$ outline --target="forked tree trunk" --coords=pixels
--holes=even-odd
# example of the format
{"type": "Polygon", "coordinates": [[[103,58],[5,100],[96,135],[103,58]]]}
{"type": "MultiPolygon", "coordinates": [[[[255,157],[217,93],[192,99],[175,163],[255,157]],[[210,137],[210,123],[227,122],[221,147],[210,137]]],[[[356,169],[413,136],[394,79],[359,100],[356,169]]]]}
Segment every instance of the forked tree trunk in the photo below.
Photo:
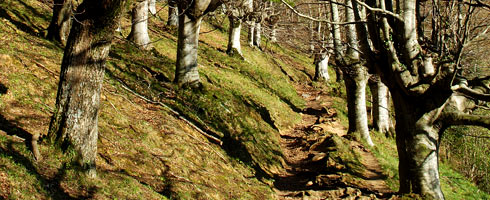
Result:
{"type": "Polygon", "coordinates": [[[176,0],[169,0],[168,3],[169,8],[168,11],[168,19],[167,24],[168,26],[172,26],[177,27],[179,22],[178,12],[177,5],[175,1],[176,0]]]}
{"type": "Polygon", "coordinates": [[[391,91],[395,107],[396,123],[396,140],[399,159],[399,169],[400,193],[412,193],[421,194],[430,199],[444,199],[439,180],[438,161],[440,138],[439,139],[440,128],[437,124],[433,124],[433,117],[441,110],[438,108],[423,110],[429,99],[424,99],[422,103],[416,99],[411,99],[402,95],[396,91],[391,91]]]}
{"type": "Polygon", "coordinates": [[[157,14],[156,7],[156,0],[149,0],[149,4],[148,7],[149,5],[149,10],[150,14],[155,15],[157,14]]]}
{"type": "Polygon", "coordinates": [[[391,136],[392,125],[389,113],[390,110],[389,105],[389,92],[387,87],[379,78],[374,81],[369,83],[370,90],[373,98],[372,106],[372,110],[373,126],[375,130],[388,136],[391,136]]]}
{"type": "Polygon", "coordinates": [[[327,53],[320,53],[316,55],[315,56],[315,73],[314,80],[319,81],[329,81],[330,79],[330,77],[328,73],[328,69],[329,59],[330,55],[327,53]]]}
{"type": "Polygon", "coordinates": [[[232,55],[239,54],[237,55],[242,56],[240,39],[241,29],[242,20],[238,18],[237,17],[229,16],[230,25],[229,30],[229,38],[227,50],[227,54],[232,55]]]}
{"type": "Polygon", "coordinates": [[[198,40],[200,28],[202,17],[194,18],[191,19],[187,14],[184,14],[179,17],[179,26],[178,31],[179,31],[177,51],[176,73],[174,82],[181,86],[183,85],[193,87],[200,87],[200,79],[198,71],[198,65],[197,61],[198,55],[198,40]]]}
{"type": "Polygon", "coordinates": [[[100,93],[104,76],[105,63],[117,25],[117,21],[122,9],[124,8],[125,0],[109,0],[105,1],[93,0],[84,0],[77,10],[77,17],[78,23],[73,24],[64,53],[60,75],[60,79],[56,101],[55,112],[51,120],[48,136],[55,142],[63,147],[71,147],[77,154],[76,158],[89,177],[96,177],[96,164],[98,128],[98,115],[100,103],[100,93]]]}
{"type": "Polygon", "coordinates": [[[73,14],[73,4],[72,0],[54,0],[53,15],[50,24],[48,28],[47,37],[48,39],[53,40],[60,42],[65,46],[69,34],[72,22],[71,18],[73,14]]]}
{"type": "Polygon", "coordinates": [[[128,38],[131,41],[141,49],[144,50],[148,50],[151,48],[149,35],[148,32],[148,1],[150,0],[142,0],[144,1],[135,2],[135,6],[132,11],[132,28],[128,38]]]}

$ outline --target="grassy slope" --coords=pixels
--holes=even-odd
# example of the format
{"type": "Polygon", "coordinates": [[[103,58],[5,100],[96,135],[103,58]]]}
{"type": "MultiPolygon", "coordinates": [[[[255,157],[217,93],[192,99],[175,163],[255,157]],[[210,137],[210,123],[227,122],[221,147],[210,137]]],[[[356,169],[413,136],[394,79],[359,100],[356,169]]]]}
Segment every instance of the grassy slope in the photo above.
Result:
{"type": "MultiPolygon", "coordinates": [[[[148,53],[137,50],[119,37],[111,51],[103,93],[99,124],[100,129],[98,167],[99,178],[95,180],[81,180],[74,169],[62,174],[62,154],[45,145],[40,145],[44,160],[36,163],[22,140],[5,134],[27,135],[37,133],[46,133],[55,99],[62,52],[60,46],[42,38],[43,32],[49,23],[50,8],[43,3],[35,0],[21,1],[0,1],[0,198],[25,199],[60,199],[88,197],[99,199],[164,199],[169,198],[198,199],[255,199],[274,198],[270,185],[272,181],[268,176],[273,172],[280,170],[282,160],[277,138],[279,131],[299,121],[300,117],[294,110],[302,108],[304,103],[287,80],[306,81],[313,72],[312,67],[298,68],[293,66],[311,66],[311,59],[293,51],[273,46],[276,59],[269,55],[244,46],[245,61],[238,58],[231,58],[223,53],[226,47],[226,33],[206,23],[202,32],[212,32],[201,35],[200,54],[200,70],[204,85],[204,91],[176,90],[172,83],[175,59],[176,33],[156,19],[152,19],[151,36],[156,51],[148,53]],[[123,88],[123,83],[133,90],[154,100],[163,102],[199,125],[204,125],[226,142],[222,148],[210,142],[192,128],[161,106],[145,102],[123,88]]],[[[490,198],[477,190],[443,165],[441,170],[444,190],[451,200],[459,197],[490,198]]],[[[396,178],[396,156],[380,149],[393,149],[393,142],[376,136],[378,147],[373,151],[377,152],[390,177],[396,178]]],[[[341,120],[345,122],[345,103],[339,99],[335,104],[341,120]]],[[[126,16],[123,34],[127,36],[129,24],[126,16]]],[[[166,18],[165,13],[161,12],[159,17],[166,18]]]]}
{"type": "MultiPolygon", "coordinates": [[[[0,164],[0,197],[16,199],[59,199],[89,197],[100,199],[163,199],[167,198],[202,199],[252,199],[273,198],[269,175],[282,169],[282,158],[277,139],[278,131],[299,121],[301,116],[292,110],[303,107],[304,102],[296,93],[289,80],[274,63],[270,55],[245,47],[246,62],[237,58],[231,58],[224,54],[227,34],[218,30],[202,35],[200,47],[200,69],[205,89],[200,91],[178,90],[168,81],[173,79],[176,41],[175,31],[164,26],[164,22],[152,19],[151,37],[157,50],[149,53],[139,51],[119,37],[111,50],[106,79],[103,90],[99,124],[99,155],[97,159],[99,179],[93,180],[81,180],[74,169],[62,174],[62,155],[46,145],[40,145],[44,160],[36,163],[20,139],[8,135],[16,134],[22,136],[38,133],[46,134],[56,95],[59,69],[62,55],[62,47],[40,37],[50,21],[50,8],[40,1],[30,0],[26,1],[4,1],[0,3],[0,93],[0,164]],[[225,142],[223,148],[210,142],[188,125],[173,115],[164,107],[146,102],[124,89],[122,82],[133,90],[154,100],[161,101],[193,121],[217,134],[225,142]]],[[[295,77],[304,77],[303,73],[286,65],[282,67],[295,77]]],[[[127,17],[123,24],[125,36],[130,30],[127,17]]],[[[202,29],[204,33],[215,28],[206,23],[202,29]]],[[[294,54],[288,50],[278,50],[281,54],[294,54]]],[[[161,11],[160,16],[165,19],[165,13],[161,11]]],[[[308,58],[301,59],[310,62],[308,58]]]]}

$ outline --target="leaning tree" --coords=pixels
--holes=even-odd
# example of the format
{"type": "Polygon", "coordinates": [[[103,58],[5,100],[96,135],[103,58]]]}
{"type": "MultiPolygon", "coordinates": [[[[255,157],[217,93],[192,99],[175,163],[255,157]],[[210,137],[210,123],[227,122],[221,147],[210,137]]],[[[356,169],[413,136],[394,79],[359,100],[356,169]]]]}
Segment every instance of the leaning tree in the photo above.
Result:
{"type": "Polygon", "coordinates": [[[97,152],[98,124],[97,126],[100,101],[100,94],[104,76],[105,68],[105,61],[108,55],[121,12],[125,7],[126,0],[85,0],[78,6],[75,16],[74,14],[75,21],[72,26],[65,50],[62,62],[54,115],[52,117],[48,134],[52,141],[64,150],[71,149],[76,153],[76,159],[88,176],[92,177],[96,177],[96,168],[95,163],[97,152]]]}

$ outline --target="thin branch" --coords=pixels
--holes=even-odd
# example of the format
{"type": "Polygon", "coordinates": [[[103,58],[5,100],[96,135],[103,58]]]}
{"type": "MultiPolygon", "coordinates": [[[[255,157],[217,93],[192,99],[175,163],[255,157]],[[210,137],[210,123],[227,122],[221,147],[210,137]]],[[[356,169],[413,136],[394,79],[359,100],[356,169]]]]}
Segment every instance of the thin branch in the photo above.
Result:
{"type": "Polygon", "coordinates": [[[223,144],[222,140],[219,139],[212,135],[207,133],[196,125],[187,119],[181,114],[168,106],[165,104],[159,101],[150,100],[150,99],[134,91],[127,87],[125,83],[118,79],[117,79],[121,84],[121,85],[124,89],[138,97],[147,102],[152,104],[156,104],[161,106],[167,109],[168,110],[178,118],[183,121],[190,126],[207,138],[216,143],[220,145],[224,145],[223,144]]]}
{"type": "Polygon", "coordinates": [[[485,101],[490,101],[490,94],[485,94],[472,89],[467,86],[468,85],[463,84],[460,84],[456,85],[451,87],[451,88],[453,91],[461,93],[475,99],[485,101]]]}
{"type": "Polygon", "coordinates": [[[285,5],[293,12],[300,17],[313,21],[318,22],[322,22],[335,25],[344,25],[353,24],[364,23],[368,23],[365,21],[347,22],[333,22],[326,19],[320,19],[309,16],[301,13],[295,9],[284,0],[281,0],[281,2],[285,5]]]}
{"type": "Polygon", "coordinates": [[[379,8],[375,8],[371,7],[365,3],[361,1],[357,0],[355,0],[357,3],[363,6],[367,9],[371,11],[378,12],[388,15],[393,17],[401,22],[404,22],[403,18],[396,14],[390,11],[383,9],[379,8]]]}
{"type": "Polygon", "coordinates": [[[442,120],[446,123],[451,126],[464,125],[471,125],[480,126],[485,128],[490,129],[490,116],[483,116],[479,115],[467,114],[457,111],[450,111],[443,114],[442,120]]]}

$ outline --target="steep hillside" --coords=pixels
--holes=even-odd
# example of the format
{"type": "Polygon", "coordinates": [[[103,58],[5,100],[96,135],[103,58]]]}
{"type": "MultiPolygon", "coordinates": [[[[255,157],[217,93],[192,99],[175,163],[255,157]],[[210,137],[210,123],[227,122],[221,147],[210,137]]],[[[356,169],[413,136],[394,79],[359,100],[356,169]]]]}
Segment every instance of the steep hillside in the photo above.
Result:
{"type": "Polygon", "coordinates": [[[337,198],[361,196],[367,198],[398,198],[384,183],[386,178],[394,178],[390,167],[396,164],[394,155],[385,156],[389,163],[380,162],[387,172],[382,172],[373,153],[379,154],[377,149],[366,149],[354,138],[345,138],[346,113],[341,84],[331,82],[328,88],[322,83],[312,83],[311,78],[315,71],[310,57],[294,50],[270,44],[262,51],[243,46],[244,58],[226,56],[227,24],[224,16],[209,17],[201,29],[199,52],[199,69],[203,84],[202,89],[178,89],[173,83],[176,54],[176,29],[166,25],[166,4],[157,4],[158,16],[150,18],[150,35],[154,49],[148,52],[139,50],[125,39],[130,30],[129,14],[125,13],[121,34],[117,36],[110,53],[101,98],[97,165],[98,179],[84,179],[66,157],[42,140],[39,145],[43,159],[36,162],[29,148],[32,135],[46,135],[55,102],[63,50],[62,45],[43,39],[51,14],[50,4],[42,0],[0,1],[0,199],[226,199],[337,198]]]}
{"type": "MultiPolygon", "coordinates": [[[[46,134],[56,95],[59,69],[63,51],[61,46],[43,38],[44,32],[49,23],[51,9],[46,2],[33,0],[29,1],[4,1],[0,3],[0,36],[2,45],[0,49],[0,80],[2,91],[0,102],[1,120],[0,168],[1,196],[14,199],[85,198],[159,199],[163,198],[206,199],[224,199],[243,198],[250,199],[273,198],[274,193],[268,185],[272,182],[271,175],[282,170],[282,154],[278,141],[278,131],[300,121],[300,114],[293,111],[302,109],[304,103],[289,82],[290,78],[282,71],[298,80],[306,78],[305,73],[286,65],[279,66],[271,55],[252,49],[244,48],[245,60],[230,57],[224,53],[227,34],[206,23],[202,29],[199,62],[204,88],[200,90],[179,90],[172,84],[176,50],[176,30],[164,25],[167,12],[158,12],[161,19],[151,18],[150,28],[154,51],[142,52],[123,39],[129,32],[129,16],[125,16],[122,35],[118,36],[111,51],[103,90],[99,124],[98,180],[80,180],[75,170],[62,173],[62,155],[42,142],[40,148],[43,160],[36,162],[24,143],[34,134],[46,134]],[[188,122],[194,124],[206,133],[222,141],[222,146],[212,139],[208,139],[188,122]]],[[[279,54],[303,56],[285,49],[275,49],[279,54]]],[[[307,58],[303,58],[297,62],[311,61],[307,58]]],[[[308,62],[297,65],[309,66],[308,62]]]]}

